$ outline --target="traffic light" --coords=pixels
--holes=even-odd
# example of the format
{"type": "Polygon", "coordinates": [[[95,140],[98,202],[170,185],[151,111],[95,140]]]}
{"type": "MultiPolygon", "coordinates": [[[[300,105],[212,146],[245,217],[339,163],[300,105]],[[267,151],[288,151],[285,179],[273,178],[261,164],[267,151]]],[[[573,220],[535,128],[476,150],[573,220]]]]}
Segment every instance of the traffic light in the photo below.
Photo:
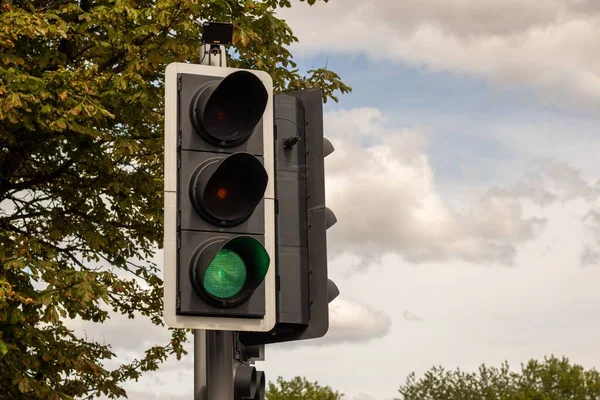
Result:
{"type": "Polygon", "coordinates": [[[236,339],[234,345],[234,400],[264,400],[265,394],[265,375],[263,371],[258,371],[253,365],[255,361],[264,361],[264,345],[256,346],[244,346],[236,339]]]}
{"type": "Polygon", "coordinates": [[[277,323],[273,330],[267,334],[244,332],[239,335],[242,344],[251,345],[300,340],[322,337],[327,332],[329,325],[329,303],[340,293],[335,284],[328,279],[326,230],[337,222],[334,213],[325,206],[324,158],[334,151],[333,145],[323,137],[323,105],[321,92],[317,89],[307,89],[301,91],[275,96],[275,126],[276,130],[275,153],[275,195],[278,212],[276,216],[277,312],[277,323]]]}
{"type": "Polygon", "coordinates": [[[173,62],[167,67],[165,75],[165,181],[164,248],[165,254],[164,277],[164,318],[169,326],[176,328],[240,331],[269,331],[275,324],[275,253],[274,230],[275,218],[273,140],[273,107],[272,80],[266,72],[173,62]]]}

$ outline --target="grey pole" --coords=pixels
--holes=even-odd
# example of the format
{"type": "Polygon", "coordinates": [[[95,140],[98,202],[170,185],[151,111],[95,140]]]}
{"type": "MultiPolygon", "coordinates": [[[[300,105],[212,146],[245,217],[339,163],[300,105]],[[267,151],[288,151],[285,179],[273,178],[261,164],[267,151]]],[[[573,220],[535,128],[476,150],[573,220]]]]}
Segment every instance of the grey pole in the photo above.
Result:
{"type": "Polygon", "coordinates": [[[206,356],[207,378],[207,391],[208,399],[213,400],[233,400],[234,394],[234,383],[233,368],[234,364],[233,343],[233,332],[227,331],[206,331],[206,356]]]}
{"type": "Polygon", "coordinates": [[[197,329],[193,331],[194,335],[194,400],[208,400],[207,391],[207,374],[206,331],[197,329]]]}

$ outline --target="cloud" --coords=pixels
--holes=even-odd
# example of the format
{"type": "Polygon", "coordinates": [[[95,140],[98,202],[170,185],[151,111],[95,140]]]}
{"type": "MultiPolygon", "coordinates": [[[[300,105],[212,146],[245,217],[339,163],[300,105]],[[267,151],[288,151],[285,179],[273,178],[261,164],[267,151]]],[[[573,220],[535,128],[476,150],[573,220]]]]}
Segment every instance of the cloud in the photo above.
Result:
{"type": "Polygon", "coordinates": [[[591,237],[589,242],[585,245],[580,258],[581,264],[585,266],[596,266],[600,265],[600,208],[597,210],[592,210],[584,216],[583,221],[591,237]]]}
{"type": "Polygon", "coordinates": [[[129,400],[187,400],[194,396],[192,394],[188,394],[174,395],[166,393],[147,392],[139,391],[135,391],[127,390],[127,396],[129,400]]]}
{"type": "Polygon", "coordinates": [[[374,1],[345,0],[318,4],[311,8],[303,4],[295,4],[293,8],[282,13],[300,41],[294,52],[320,52],[365,53],[377,61],[390,60],[427,68],[434,71],[443,70],[480,77],[503,86],[526,87],[538,93],[540,101],[570,108],[584,107],[594,110],[600,103],[600,54],[597,50],[597,38],[600,34],[600,8],[596,0],[466,0],[374,1]]]}
{"type": "Polygon", "coordinates": [[[600,263],[600,252],[596,251],[593,247],[589,246],[585,246],[581,254],[580,261],[580,263],[584,266],[588,266],[599,265],[600,263]]]}
{"type": "Polygon", "coordinates": [[[591,209],[581,217],[583,225],[587,232],[586,242],[583,246],[580,257],[580,264],[584,266],[591,266],[600,264],[600,209],[597,204],[600,197],[600,181],[594,185],[587,182],[581,177],[580,171],[564,163],[557,162],[547,159],[541,159],[531,163],[523,178],[512,187],[506,190],[498,189],[510,195],[528,199],[540,206],[547,206],[558,201],[564,204],[575,199],[582,199],[591,209]]]}
{"type": "Polygon", "coordinates": [[[170,339],[170,331],[165,327],[156,326],[146,317],[139,315],[135,319],[130,319],[125,315],[109,312],[110,318],[102,324],[77,319],[68,321],[67,326],[74,331],[80,337],[84,337],[88,340],[105,344],[110,344],[117,354],[123,354],[123,352],[134,353],[138,356],[143,355],[143,351],[152,346],[157,344],[166,345],[170,339]],[[123,334],[124,330],[128,332],[136,332],[136,334],[123,334]]]}
{"type": "MultiPolygon", "coordinates": [[[[155,325],[146,317],[136,313],[136,318],[130,320],[127,316],[109,311],[110,318],[102,323],[95,323],[78,319],[64,321],[66,325],[73,331],[75,335],[86,340],[110,346],[111,350],[116,356],[103,362],[108,369],[113,369],[123,364],[129,363],[136,359],[142,359],[149,348],[156,345],[163,346],[168,344],[171,338],[171,333],[168,328],[155,325]]],[[[184,346],[189,354],[178,361],[173,354],[165,362],[160,365],[160,374],[164,376],[175,371],[179,374],[181,369],[192,368],[193,342],[193,335],[190,334],[184,346]]],[[[142,379],[160,379],[160,377],[154,376],[149,372],[145,372],[142,379]]]]}
{"type": "Polygon", "coordinates": [[[353,400],[377,400],[377,398],[368,394],[362,393],[360,393],[356,396],[354,396],[353,400]]]}
{"type": "Polygon", "coordinates": [[[568,201],[579,197],[591,202],[600,196],[600,185],[593,186],[580,177],[580,171],[568,165],[568,164],[555,161],[547,159],[538,159],[531,162],[522,179],[520,180],[511,188],[506,192],[516,196],[528,198],[539,205],[544,206],[556,201],[568,201]]]}
{"type": "Polygon", "coordinates": [[[413,313],[408,310],[405,310],[402,315],[403,318],[408,321],[412,321],[416,322],[423,321],[423,319],[417,315],[413,313]]]}
{"type": "Polygon", "coordinates": [[[373,309],[365,305],[345,300],[341,298],[338,298],[329,305],[330,314],[329,325],[329,332],[321,339],[313,343],[319,345],[336,343],[361,342],[366,342],[383,337],[389,333],[391,325],[391,321],[389,317],[381,312],[373,309]]]}
{"type": "Polygon", "coordinates": [[[460,259],[476,263],[498,263],[511,266],[516,254],[516,244],[531,239],[543,226],[543,219],[525,218],[518,194],[492,189],[472,201],[466,212],[458,212],[446,203],[436,187],[435,174],[428,156],[428,140],[423,130],[411,129],[393,130],[385,124],[386,120],[379,110],[370,107],[329,112],[326,116],[326,129],[337,150],[326,159],[327,193],[328,205],[338,217],[338,223],[330,231],[330,246],[334,255],[347,252],[369,257],[395,251],[411,262],[460,259]]]}

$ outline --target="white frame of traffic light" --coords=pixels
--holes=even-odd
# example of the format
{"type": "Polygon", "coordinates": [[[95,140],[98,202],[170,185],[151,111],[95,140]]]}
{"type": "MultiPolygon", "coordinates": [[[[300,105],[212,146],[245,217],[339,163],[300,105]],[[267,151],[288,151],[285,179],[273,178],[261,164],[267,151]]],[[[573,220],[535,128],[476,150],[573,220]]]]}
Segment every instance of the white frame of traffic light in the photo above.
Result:
{"type": "Polygon", "coordinates": [[[168,326],[175,328],[265,332],[270,331],[276,324],[275,259],[275,190],[273,112],[273,81],[268,73],[261,71],[181,63],[172,63],[167,66],[165,73],[164,191],[164,264],[163,268],[164,282],[164,319],[168,326]],[[178,74],[192,74],[224,77],[236,71],[247,71],[257,76],[264,85],[268,93],[268,102],[262,118],[264,155],[264,167],[269,177],[264,197],[265,235],[265,248],[271,260],[264,282],[265,294],[265,316],[261,319],[222,317],[186,316],[176,314],[177,284],[177,170],[178,136],[177,132],[178,120],[178,74]]]}

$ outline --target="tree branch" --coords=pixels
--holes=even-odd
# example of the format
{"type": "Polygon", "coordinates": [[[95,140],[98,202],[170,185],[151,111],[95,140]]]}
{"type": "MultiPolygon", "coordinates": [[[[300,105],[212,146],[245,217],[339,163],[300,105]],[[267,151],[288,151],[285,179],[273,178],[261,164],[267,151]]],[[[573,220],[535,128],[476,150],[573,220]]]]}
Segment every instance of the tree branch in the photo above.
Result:
{"type": "MultiPolygon", "coordinates": [[[[72,166],[81,158],[81,153],[77,153],[78,156],[71,159],[62,164],[60,167],[48,174],[36,177],[29,180],[13,184],[5,185],[4,191],[11,190],[20,190],[28,188],[44,183],[46,183],[56,178],[64,173],[72,166]]],[[[2,191],[0,191],[0,195],[2,195],[2,191]]]]}

